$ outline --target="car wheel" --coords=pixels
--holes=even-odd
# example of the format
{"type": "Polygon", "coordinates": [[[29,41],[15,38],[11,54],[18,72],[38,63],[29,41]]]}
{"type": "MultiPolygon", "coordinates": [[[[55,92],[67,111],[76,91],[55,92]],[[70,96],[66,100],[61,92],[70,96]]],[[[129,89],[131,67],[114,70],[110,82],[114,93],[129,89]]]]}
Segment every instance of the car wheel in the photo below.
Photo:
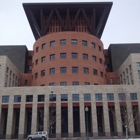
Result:
{"type": "Polygon", "coordinates": [[[46,138],[44,137],[42,137],[41,140],[46,140],[46,138]]]}
{"type": "Polygon", "coordinates": [[[28,140],[32,140],[31,136],[30,138],[29,136],[28,140]]]}

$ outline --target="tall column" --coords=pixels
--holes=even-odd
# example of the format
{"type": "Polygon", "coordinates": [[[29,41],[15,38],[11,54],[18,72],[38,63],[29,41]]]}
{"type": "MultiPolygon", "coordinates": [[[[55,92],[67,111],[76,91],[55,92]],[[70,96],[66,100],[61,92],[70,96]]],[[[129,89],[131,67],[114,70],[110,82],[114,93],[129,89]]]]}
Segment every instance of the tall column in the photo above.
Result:
{"type": "Polygon", "coordinates": [[[110,124],[109,119],[108,106],[107,98],[105,93],[103,93],[103,108],[104,122],[105,134],[106,136],[110,136],[110,124]]]}
{"type": "Polygon", "coordinates": [[[23,94],[21,98],[20,112],[19,125],[19,134],[18,138],[21,139],[25,138],[24,137],[25,131],[25,95],[23,94]]]}
{"type": "Polygon", "coordinates": [[[133,114],[131,101],[130,97],[130,93],[127,93],[126,97],[126,101],[127,105],[128,116],[130,119],[128,120],[130,120],[129,124],[131,124],[129,128],[130,135],[133,136],[135,135],[134,125],[133,121],[134,123],[133,118],[133,114]]]}
{"type": "Polygon", "coordinates": [[[37,130],[37,95],[35,95],[37,94],[33,95],[33,99],[32,110],[32,118],[31,131],[32,134],[36,132],[37,130]]]}
{"type": "Polygon", "coordinates": [[[73,108],[72,99],[72,95],[70,94],[68,94],[68,129],[69,137],[73,137],[73,108]]]}
{"type": "MultiPolygon", "coordinates": [[[[58,101],[56,103],[56,137],[59,138],[61,137],[61,103],[62,102],[58,101]]],[[[60,96],[60,94],[57,94],[57,98],[58,100],[61,99],[60,96]]]]}
{"type": "Polygon", "coordinates": [[[86,133],[85,126],[85,111],[83,98],[83,94],[81,94],[83,93],[79,94],[80,98],[80,125],[81,137],[85,137],[86,135],[85,131],[86,133]]]}
{"type": "Polygon", "coordinates": [[[12,131],[13,126],[12,128],[13,122],[13,96],[11,96],[13,95],[9,96],[9,100],[8,111],[7,126],[6,131],[6,139],[11,139],[12,131]]]}
{"type": "Polygon", "coordinates": [[[115,114],[114,118],[115,118],[117,130],[118,136],[122,136],[122,126],[120,122],[121,120],[120,106],[120,105],[118,97],[118,93],[114,93],[115,105],[115,114]],[[120,120],[120,121],[119,122],[119,120],[120,120]]]}
{"type": "MultiPolygon", "coordinates": [[[[140,124],[139,126],[140,122],[140,100],[138,100],[138,113],[137,111],[138,115],[137,120],[137,126],[139,132],[140,130],[140,124]]],[[[140,99],[140,93],[137,93],[137,98],[140,99]]]]}
{"type": "Polygon", "coordinates": [[[97,123],[97,116],[96,105],[95,98],[95,94],[91,94],[93,101],[92,103],[91,101],[91,107],[92,119],[92,123],[93,137],[94,137],[98,136],[98,132],[97,123]]]}
{"type": "Polygon", "coordinates": [[[2,100],[2,95],[0,95],[0,123],[1,127],[0,128],[0,136],[2,133],[2,128],[3,130],[2,125],[2,123],[1,125],[2,121],[2,110],[1,106],[2,100]]]}
{"type": "Polygon", "coordinates": [[[44,111],[44,131],[47,131],[49,134],[49,125],[48,127],[49,123],[49,94],[46,94],[45,97],[44,111]]]}

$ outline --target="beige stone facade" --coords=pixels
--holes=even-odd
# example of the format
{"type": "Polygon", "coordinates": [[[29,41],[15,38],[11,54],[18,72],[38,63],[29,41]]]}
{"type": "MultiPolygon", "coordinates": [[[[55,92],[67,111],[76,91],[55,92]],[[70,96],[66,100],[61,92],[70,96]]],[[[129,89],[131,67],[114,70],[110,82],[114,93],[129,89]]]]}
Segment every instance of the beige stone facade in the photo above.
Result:
{"type": "Polygon", "coordinates": [[[0,87],[12,87],[19,86],[20,82],[20,75],[21,73],[19,71],[7,56],[0,56],[0,80],[1,78],[0,83],[0,87]]]}
{"type": "MultiPolygon", "coordinates": [[[[94,86],[90,85],[92,86],[66,86],[44,87],[14,87],[0,88],[1,93],[0,95],[0,99],[2,99],[0,102],[1,107],[0,112],[1,110],[0,114],[3,115],[4,109],[7,109],[8,113],[7,117],[6,132],[6,139],[10,139],[13,134],[15,133],[14,114],[15,110],[18,108],[20,112],[19,118],[18,137],[23,139],[26,135],[27,131],[27,126],[26,128],[27,122],[26,109],[31,107],[32,111],[31,120],[31,133],[35,133],[38,129],[37,124],[38,126],[37,115],[38,117],[38,112],[37,110],[40,104],[42,104],[44,108],[44,117],[45,115],[44,124],[44,131],[48,128],[47,124],[49,119],[48,117],[48,113],[49,107],[52,102],[52,101],[49,101],[49,97],[52,93],[56,94],[56,101],[53,101],[53,103],[56,104],[56,126],[55,137],[60,138],[62,135],[62,118],[62,114],[61,110],[63,106],[63,104],[67,104],[68,112],[68,133],[67,137],[74,137],[73,118],[73,110],[74,104],[78,104],[79,108],[80,130],[80,137],[85,137],[86,135],[85,109],[86,105],[87,106],[91,108],[91,126],[90,124],[91,130],[91,137],[98,137],[99,135],[99,131],[97,117],[98,117],[96,112],[97,106],[102,106],[103,108],[103,118],[102,116],[103,122],[103,135],[106,136],[111,136],[109,117],[108,109],[109,103],[114,103],[116,111],[120,108],[118,96],[119,89],[121,89],[126,92],[126,94],[130,99],[130,93],[136,93],[137,95],[137,100],[131,100],[130,103],[133,102],[140,104],[140,90],[138,85],[111,85],[113,86],[103,85],[94,86]],[[113,93],[114,95],[114,100],[108,100],[107,97],[107,93],[113,93]],[[96,99],[94,95],[98,93],[102,93],[102,98],[100,101],[96,99]],[[63,94],[67,94],[68,96],[68,101],[61,101],[62,99],[61,95],[63,94]],[[13,102],[15,101],[14,99],[16,95],[21,95],[21,101],[17,102],[13,102]],[[79,96],[79,101],[73,101],[73,94],[78,94],[79,96]],[[38,95],[44,95],[44,99],[46,99],[42,102],[39,102],[38,99],[38,95]],[[27,96],[29,95],[33,95],[33,101],[31,102],[27,102],[27,96]],[[91,96],[88,100],[84,98],[85,94],[89,94],[91,96]],[[2,98],[5,96],[9,96],[9,98],[6,104],[4,99],[2,98]]],[[[121,126],[117,123],[116,128],[116,134],[117,136],[122,135],[122,130],[121,126]]],[[[0,136],[1,134],[2,136],[4,124],[1,124],[4,122],[2,122],[4,118],[1,116],[0,136]]],[[[130,129],[131,135],[135,135],[134,124],[130,129]]]]}

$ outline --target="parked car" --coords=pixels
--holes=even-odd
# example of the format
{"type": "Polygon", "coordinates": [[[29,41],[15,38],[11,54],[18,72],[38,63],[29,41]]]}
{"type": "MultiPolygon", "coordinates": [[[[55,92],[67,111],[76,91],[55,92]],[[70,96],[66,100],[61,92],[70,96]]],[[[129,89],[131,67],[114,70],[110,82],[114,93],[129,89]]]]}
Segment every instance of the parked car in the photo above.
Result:
{"type": "Polygon", "coordinates": [[[40,132],[36,132],[36,133],[32,135],[28,135],[27,140],[33,140],[37,139],[46,140],[48,139],[48,136],[47,131],[38,131],[40,132]]]}

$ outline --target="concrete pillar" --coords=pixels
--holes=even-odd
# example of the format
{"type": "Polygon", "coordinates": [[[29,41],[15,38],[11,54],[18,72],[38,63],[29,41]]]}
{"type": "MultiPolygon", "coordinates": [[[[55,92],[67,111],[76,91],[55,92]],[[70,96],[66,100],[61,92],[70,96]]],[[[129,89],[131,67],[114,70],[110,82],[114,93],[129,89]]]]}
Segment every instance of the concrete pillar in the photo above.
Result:
{"type": "Polygon", "coordinates": [[[93,101],[92,103],[91,101],[91,106],[92,120],[92,125],[93,137],[97,137],[98,136],[98,132],[97,121],[97,116],[96,112],[97,114],[96,109],[96,105],[95,98],[95,94],[91,94],[92,97],[91,97],[93,101]]]}
{"type": "Polygon", "coordinates": [[[69,137],[73,137],[73,108],[72,99],[72,95],[70,94],[68,94],[68,129],[69,137]]]}
{"type": "Polygon", "coordinates": [[[85,125],[85,110],[83,98],[83,94],[81,93],[79,94],[80,98],[80,125],[81,137],[86,137],[86,133],[84,132],[86,132],[85,125]]]}
{"type": "Polygon", "coordinates": [[[3,127],[2,122],[3,124],[2,119],[2,110],[1,106],[2,100],[2,95],[0,95],[0,126],[1,124],[0,131],[0,136],[2,133],[2,128],[3,130],[2,125],[3,127]]]}
{"type": "Polygon", "coordinates": [[[20,112],[19,125],[19,134],[18,138],[21,139],[25,138],[24,137],[25,131],[25,95],[22,95],[21,99],[20,112]]]}
{"type": "MultiPolygon", "coordinates": [[[[57,102],[56,103],[56,137],[59,138],[61,137],[61,102],[59,101],[57,102]]],[[[62,99],[60,98],[60,94],[57,94],[57,100],[58,100],[62,99]]]]}
{"type": "Polygon", "coordinates": [[[31,134],[34,134],[37,130],[37,124],[38,126],[37,121],[37,100],[38,96],[36,94],[34,95],[33,96],[32,112],[32,117],[31,130],[31,134]]]}
{"type": "Polygon", "coordinates": [[[130,125],[129,130],[131,136],[134,136],[135,134],[134,126],[133,119],[133,114],[131,101],[130,97],[130,93],[126,93],[126,100],[127,106],[128,116],[130,121],[129,122],[130,125]]]}
{"type": "Polygon", "coordinates": [[[11,139],[12,132],[13,126],[12,127],[13,123],[13,96],[11,96],[13,95],[9,96],[9,100],[8,111],[7,126],[6,131],[6,139],[11,139]]]}
{"type": "MultiPolygon", "coordinates": [[[[138,100],[138,111],[137,124],[138,131],[140,131],[140,124],[139,126],[140,122],[140,100],[138,100]]],[[[137,98],[140,99],[140,96],[137,98]]],[[[140,94],[140,93],[136,93],[139,94],[140,94]]],[[[138,95],[137,94],[137,96],[138,96],[138,95]]]]}
{"type": "Polygon", "coordinates": [[[47,131],[49,134],[49,125],[48,127],[49,123],[49,95],[45,95],[45,99],[44,108],[44,131],[47,131]]]}
{"type": "Polygon", "coordinates": [[[107,98],[105,93],[101,94],[103,95],[103,110],[104,122],[105,134],[106,136],[110,136],[110,124],[109,119],[108,106],[107,98]]]}
{"type": "Polygon", "coordinates": [[[120,123],[121,119],[120,106],[118,95],[118,91],[117,93],[114,93],[115,107],[115,114],[114,118],[116,122],[116,124],[118,136],[122,136],[122,124],[120,123]]]}

